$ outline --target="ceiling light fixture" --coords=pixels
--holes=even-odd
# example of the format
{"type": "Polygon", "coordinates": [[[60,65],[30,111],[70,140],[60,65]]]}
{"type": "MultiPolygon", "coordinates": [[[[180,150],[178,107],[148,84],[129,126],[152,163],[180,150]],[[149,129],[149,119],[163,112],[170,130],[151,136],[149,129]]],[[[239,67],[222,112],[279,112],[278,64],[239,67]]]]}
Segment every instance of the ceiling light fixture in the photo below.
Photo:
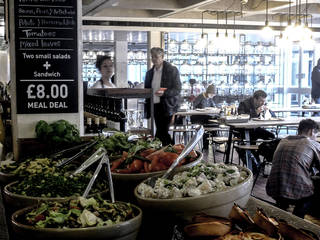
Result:
{"type": "Polygon", "coordinates": [[[226,21],[225,26],[225,38],[229,37],[228,36],[227,27],[228,29],[227,22],[227,11],[225,11],[225,23],[226,21]]]}
{"type": "Polygon", "coordinates": [[[206,41],[203,26],[204,28],[204,13],[208,11],[204,11],[202,12],[201,23],[201,38],[197,41],[196,46],[196,47],[200,49],[204,49],[206,45],[206,41]]]}
{"type": "Polygon", "coordinates": [[[266,16],[265,25],[263,29],[263,32],[267,34],[268,34],[272,33],[272,29],[269,25],[268,12],[268,0],[266,0],[266,16]]]}
{"type": "Polygon", "coordinates": [[[295,8],[296,8],[295,18],[295,22],[294,26],[291,22],[291,16],[290,11],[291,5],[289,0],[289,12],[288,25],[285,30],[284,34],[285,34],[287,40],[291,42],[296,42],[301,44],[299,45],[305,45],[306,43],[311,44],[312,44],[312,33],[310,29],[308,27],[307,15],[308,1],[306,0],[306,16],[304,24],[302,24],[301,19],[301,0],[296,0],[296,4],[295,8]]]}
{"type": "Polygon", "coordinates": [[[216,22],[217,20],[216,25],[217,25],[216,34],[216,38],[220,37],[219,36],[219,32],[218,28],[219,24],[219,13],[217,10],[217,15],[216,22]]]}
{"type": "Polygon", "coordinates": [[[234,12],[233,19],[233,38],[236,39],[235,26],[235,20],[236,12],[234,12]]]}

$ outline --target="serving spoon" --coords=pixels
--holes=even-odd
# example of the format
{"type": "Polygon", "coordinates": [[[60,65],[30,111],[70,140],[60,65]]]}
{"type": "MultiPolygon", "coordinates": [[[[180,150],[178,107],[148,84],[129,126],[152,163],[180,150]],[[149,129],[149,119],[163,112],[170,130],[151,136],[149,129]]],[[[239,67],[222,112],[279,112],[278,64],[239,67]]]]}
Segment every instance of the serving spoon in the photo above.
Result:
{"type": "MultiPolygon", "coordinates": [[[[175,160],[170,167],[164,174],[161,178],[166,179],[168,179],[171,175],[171,174],[174,169],[180,162],[183,159],[192,151],[195,146],[200,140],[202,137],[204,133],[204,129],[202,125],[196,129],[196,133],[188,143],[185,147],[181,153],[175,160]]],[[[155,186],[156,180],[159,178],[157,177],[150,177],[152,178],[148,178],[145,183],[150,186],[153,187],[155,186]]]]}

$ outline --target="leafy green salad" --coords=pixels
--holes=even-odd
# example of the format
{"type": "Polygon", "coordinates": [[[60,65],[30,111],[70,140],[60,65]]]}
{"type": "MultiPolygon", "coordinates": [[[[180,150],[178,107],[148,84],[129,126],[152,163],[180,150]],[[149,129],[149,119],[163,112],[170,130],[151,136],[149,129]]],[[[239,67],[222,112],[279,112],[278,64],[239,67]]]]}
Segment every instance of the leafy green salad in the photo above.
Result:
{"type": "Polygon", "coordinates": [[[111,203],[99,197],[86,199],[82,197],[65,202],[60,203],[58,202],[54,202],[42,203],[39,207],[28,212],[21,218],[24,224],[33,226],[39,228],[80,228],[91,227],[108,226],[129,220],[133,218],[138,214],[130,203],[123,203],[119,202],[115,203],[111,203]]]}
{"type": "Polygon", "coordinates": [[[136,141],[129,142],[128,140],[129,134],[128,134],[121,132],[116,132],[115,134],[107,138],[102,137],[98,139],[98,143],[95,147],[97,150],[99,147],[103,147],[108,151],[109,157],[111,157],[118,154],[122,155],[122,152],[125,151],[129,153],[129,155],[133,155],[139,151],[143,149],[147,149],[152,148],[157,149],[161,148],[162,144],[160,140],[151,138],[143,137],[140,138],[136,141]]]}
{"type": "MultiPolygon", "coordinates": [[[[68,197],[74,195],[81,195],[85,190],[92,176],[92,173],[82,173],[77,175],[72,178],[56,173],[48,173],[44,174],[42,173],[35,175],[31,175],[25,178],[16,184],[13,184],[9,190],[14,193],[26,196],[39,197],[68,197]]],[[[94,184],[90,192],[92,194],[104,191],[108,188],[107,181],[104,179],[98,179],[94,184]]]]}

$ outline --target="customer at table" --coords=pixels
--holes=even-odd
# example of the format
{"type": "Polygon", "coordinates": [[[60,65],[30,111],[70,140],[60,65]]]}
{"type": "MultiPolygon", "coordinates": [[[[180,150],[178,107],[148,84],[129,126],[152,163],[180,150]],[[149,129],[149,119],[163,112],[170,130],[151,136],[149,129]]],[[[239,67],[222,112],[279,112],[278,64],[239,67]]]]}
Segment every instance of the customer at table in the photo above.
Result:
{"type": "MultiPolygon", "coordinates": [[[[253,96],[241,102],[240,103],[238,109],[238,114],[246,114],[250,115],[250,118],[259,118],[261,114],[262,115],[263,115],[268,111],[270,112],[271,116],[275,117],[275,114],[266,106],[266,102],[267,94],[262,90],[258,90],[254,92],[253,96]]],[[[250,140],[253,142],[257,140],[258,139],[262,139],[266,140],[275,138],[275,135],[265,129],[258,127],[258,128],[250,130],[250,140]]],[[[242,136],[244,139],[244,132],[242,136]]]]}
{"type": "Polygon", "coordinates": [[[316,135],[319,129],[318,123],[310,119],[300,121],[298,129],[298,135],[294,136],[289,136],[281,140],[274,154],[272,164],[272,168],[267,182],[266,189],[267,194],[276,200],[278,207],[285,210],[291,205],[295,206],[292,213],[302,218],[314,207],[314,211],[317,209],[314,199],[315,194],[313,182],[311,178],[314,168],[320,171],[320,145],[316,140],[316,135]]]}
{"type": "Polygon", "coordinates": [[[101,75],[101,79],[96,82],[91,88],[115,88],[116,86],[114,83],[114,75],[113,77],[114,71],[114,65],[111,57],[106,55],[98,55],[97,57],[96,64],[96,68],[100,71],[101,75]]]}
{"type": "Polygon", "coordinates": [[[193,102],[193,108],[196,109],[202,109],[208,107],[215,107],[216,105],[213,99],[216,94],[216,89],[215,85],[212,84],[207,87],[206,91],[197,96],[193,102]]]}
{"type": "MultiPolygon", "coordinates": [[[[319,57],[317,64],[313,69],[311,78],[312,82],[311,96],[313,100],[316,104],[320,104],[320,59],[319,57]]],[[[320,114],[319,112],[315,113],[314,112],[314,116],[319,116],[320,114]]]]}
{"type": "MultiPolygon", "coordinates": [[[[155,47],[151,49],[151,58],[153,66],[146,74],[144,88],[153,88],[154,113],[154,117],[156,128],[156,132],[155,136],[161,140],[163,145],[173,144],[173,142],[169,133],[168,134],[170,124],[174,115],[177,111],[179,107],[180,99],[181,84],[180,79],[180,75],[178,69],[174,66],[164,60],[164,50],[161,48],[155,47]]],[[[145,108],[146,112],[146,117],[149,118],[150,116],[150,102],[148,100],[145,108]]]]}
{"type": "MultiPolygon", "coordinates": [[[[196,109],[203,109],[207,107],[216,107],[215,103],[213,99],[215,97],[216,93],[216,89],[215,85],[212,84],[207,87],[206,91],[197,96],[193,102],[193,108],[196,109]]],[[[205,126],[210,124],[209,120],[213,117],[209,115],[191,115],[190,119],[193,124],[200,124],[205,126]]],[[[211,135],[215,135],[215,133],[214,132],[208,133],[207,130],[203,136],[203,147],[204,149],[208,149],[209,142],[207,138],[211,135]]]]}

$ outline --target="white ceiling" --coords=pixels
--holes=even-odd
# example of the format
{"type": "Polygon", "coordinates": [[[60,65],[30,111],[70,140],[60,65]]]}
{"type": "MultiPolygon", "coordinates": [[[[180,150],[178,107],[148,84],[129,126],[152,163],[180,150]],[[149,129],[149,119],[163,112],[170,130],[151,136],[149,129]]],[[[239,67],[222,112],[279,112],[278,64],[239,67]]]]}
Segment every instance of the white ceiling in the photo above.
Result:
{"type": "MultiPolygon", "coordinates": [[[[201,23],[202,15],[205,23],[216,23],[217,15],[219,11],[219,24],[225,24],[225,11],[227,14],[228,24],[233,24],[234,14],[236,12],[236,24],[244,25],[264,25],[266,17],[266,6],[267,0],[82,0],[83,15],[84,19],[88,19],[92,20],[97,19],[104,19],[110,21],[130,21],[153,22],[188,23],[201,23]],[[207,10],[212,13],[203,12],[207,10]]],[[[305,19],[307,9],[309,26],[312,20],[313,26],[319,26],[320,22],[320,0],[291,0],[291,18],[294,22],[296,18],[296,12],[301,15],[302,21],[305,19]]],[[[280,26],[280,20],[282,25],[286,25],[288,19],[289,5],[290,1],[284,0],[268,0],[268,12],[270,24],[280,26]]]]}

